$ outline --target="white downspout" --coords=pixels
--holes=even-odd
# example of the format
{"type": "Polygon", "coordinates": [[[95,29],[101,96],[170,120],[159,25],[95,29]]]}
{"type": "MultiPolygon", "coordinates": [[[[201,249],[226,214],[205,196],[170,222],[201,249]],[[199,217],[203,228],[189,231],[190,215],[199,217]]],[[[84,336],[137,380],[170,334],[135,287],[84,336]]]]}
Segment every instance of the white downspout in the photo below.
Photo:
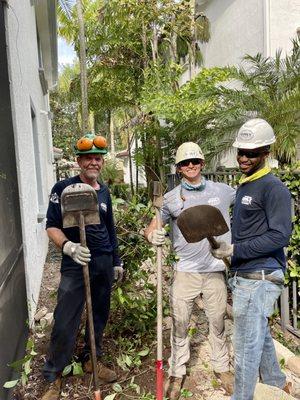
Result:
{"type": "Polygon", "coordinates": [[[270,6],[270,0],[265,0],[263,4],[264,10],[264,56],[267,57],[271,56],[271,51],[270,32],[270,13],[271,15],[270,6]]]}

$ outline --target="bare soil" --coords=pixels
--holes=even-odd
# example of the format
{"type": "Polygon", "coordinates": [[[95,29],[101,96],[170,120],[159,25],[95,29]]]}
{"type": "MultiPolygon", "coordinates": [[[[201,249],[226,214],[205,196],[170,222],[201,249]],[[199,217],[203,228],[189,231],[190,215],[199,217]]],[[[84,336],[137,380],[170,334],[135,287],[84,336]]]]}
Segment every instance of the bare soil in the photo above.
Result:
{"type": "MultiPolygon", "coordinates": [[[[216,379],[210,366],[208,335],[208,325],[206,317],[201,307],[201,301],[194,309],[191,325],[191,358],[181,398],[188,398],[202,400],[230,400],[216,379]]],[[[155,398],[155,363],[156,355],[154,346],[149,355],[144,358],[140,366],[129,371],[124,371],[117,365],[116,359],[120,352],[112,338],[104,337],[104,360],[107,366],[114,368],[118,376],[118,385],[101,385],[102,398],[117,392],[115,399],[136,399],[151,400],[155,398]],[[128,385],[132,382],[131,389],[128,385]]],[[[41,372],[46,356],[52,326],[41,329],[38,322],[32,336],[34,338],[37,355],[33,358],[31,371],[28,382],[25,387],[17,386],[14,395],[14,400],[40,400],[47,389],[47,384],[44,380],[41,372]]],[[[53,312],[56,304],[56,293],[60,278],[60,255],[54,247],[50,246],[47,260],[45,264],[40,296],[37,311],[46,306],[48,312],[53,312]]],[[[85,400],[93,399],[93,391],[92,378],[89,373],[82,376],[68,376],[63,379],[63,386],[60,399],[85,400]]],[[[170,346],[169,341],[170,331],[167,320],[164,332],[164,368],[167,369],[167,360],[170,354],[170,346]]],[[[232,331],[232,323],[229,319],[225,321],[228,337],[228,345],[232,355],[232,349],[230,338],[232,331]]],[[[76,352],[78,353],[82,345],[82,339],[79,334],[76,352]]]]}

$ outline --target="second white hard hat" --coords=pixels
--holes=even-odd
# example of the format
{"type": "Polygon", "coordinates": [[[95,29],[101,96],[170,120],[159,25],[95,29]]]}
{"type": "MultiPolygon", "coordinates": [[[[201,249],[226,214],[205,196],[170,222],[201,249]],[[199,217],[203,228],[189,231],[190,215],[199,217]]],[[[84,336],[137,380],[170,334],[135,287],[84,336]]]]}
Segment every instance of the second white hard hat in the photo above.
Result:
{"type": "Polygon", "coordinates": [[[199,145],[193,142],[185,142],[179,146],[176,153],[175,162],[176,165],[182,161],[190,159],[200,159],[204,160],[204,155],[199,145]]]}
{"type": "Polygon", "coordinates": [[[241,126],[239,130],[236,138],[233,144],[233,147],[245,149],[253,149],[265,146],[270,145],[276,141],[273,129],[269,123],[263,119],[259,118],[255,118],[249,120],[241,126]]]}

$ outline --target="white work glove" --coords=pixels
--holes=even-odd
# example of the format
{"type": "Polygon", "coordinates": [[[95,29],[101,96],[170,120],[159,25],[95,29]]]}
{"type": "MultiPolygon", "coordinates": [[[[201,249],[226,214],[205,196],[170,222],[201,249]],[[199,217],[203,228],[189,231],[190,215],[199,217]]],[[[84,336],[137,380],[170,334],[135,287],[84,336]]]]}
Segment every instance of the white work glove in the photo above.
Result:
{"type": "Polygon", "coordinates": [[[219,259],[226,258],[232,256],[233,252],[233,249],[234,245],[232,244],[230,244],[224,241],[220,242],[218,242],[219,248],[217,249],[211,249],[211,253],[214,257],[219,259]]]}
{"type": "Polygon", "coordinates": [[[115,266],[114,269],[114,280],[117,282],[115,283],[119,283],[123,280],[124,270],[122,266],[115,266]]]}
{"type": "Polygon", "coordinates": [[[83,247],[80,243],[75,243],[71,241],[67,241],[63,247],[63,253],[69,256],[77,263],[84,266],[86,264],[91,261],[91,256],[90,251],[87,247],[83,247]]]}
{"type": "Polygon", "coordinates": [[[155,229],[151,232],[150,233],[147,238],[150,243],[156,246],[160,246],[164,244],[165,242],[165,236],[166,232],[165,229],[162,228],[161,230],[157,229],[155,229]]]}

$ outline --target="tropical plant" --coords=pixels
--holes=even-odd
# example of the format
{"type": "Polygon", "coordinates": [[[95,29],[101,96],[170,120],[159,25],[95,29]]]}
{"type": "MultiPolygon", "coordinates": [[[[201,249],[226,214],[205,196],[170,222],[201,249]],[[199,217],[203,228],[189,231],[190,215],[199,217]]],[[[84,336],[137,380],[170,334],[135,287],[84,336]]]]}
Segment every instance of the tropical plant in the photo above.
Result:
{"type": "Polygon", "coordinates": [[[54,146],[63,149],[64,157],[68,159],[72,159],[74,155],[73,148],[75,137],[79,137],[80,133],[79,118],[79,107],[80,103],[70,88],[73,78],[78,75],[79,69],[78,65],[72,66],[65,66],[60,74],[57,88],[50,94],[50,106],[53,114],[52,127],[53,142],[54,146]]]}

